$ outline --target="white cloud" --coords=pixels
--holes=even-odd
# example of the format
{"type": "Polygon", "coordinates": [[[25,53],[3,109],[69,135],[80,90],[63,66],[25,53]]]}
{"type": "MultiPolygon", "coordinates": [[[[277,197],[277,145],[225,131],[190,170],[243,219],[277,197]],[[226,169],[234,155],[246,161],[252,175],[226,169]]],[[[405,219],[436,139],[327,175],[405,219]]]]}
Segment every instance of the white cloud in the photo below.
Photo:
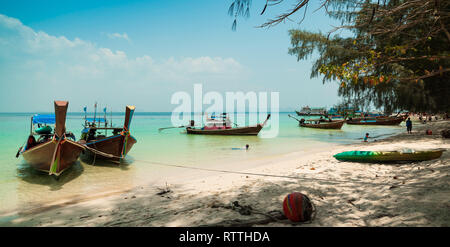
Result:
{"type": "MultiPolygon", "coordinates": [[[[232,58],[212,57],[207,56],[192,58],[194,57],[175,58],[171,57],[165,60],[157,62],[147,55],[130,59],[124,51],[114,51],[108,48],[99,47],[93,43],[76,38],[74,40],[70,40],[63,36],[58,37],[50,35],[42,31],[36,31],[24,25],[17,19],[5,16],[0,14],[0,51],[1,58],[5,59],[18,59],[24,61],[29,61],[38,60],[45,63],[52,63],[56,62],[69,68],[82,66],[99,70],[107,71],[113,69],[131,70],[135,73],[145,70],[164,73],[172,70],[177,73],[190,74],[206,73],[211,74],[222,74],[238,72],[242,67],[237,61],[232,58]]],[[[122,34],[114,33],[107,36],[119,38],[129,39],[126,33],[122,34]]]]}
{"type": "MultiPolygon", "coordinates": [[[[132,94],[139,95],[144,91],[164,90],[164,87],[172,85],[172,90],[180,85],[186,85],[192,83],[216,82],[220,83],[232,81],[243,71],[241,64],[232,58],[212,57],[207,56],[197,57],[170,58],[161,60],[156,60],[147,55],[131,58],[123,51],[114,51],[77,38],[70,40],[63,36],[57,37],[41,31],[36,31],[29,27],[24,25],[17,19],[0,14],[0,86],[9,90],[0,90],[0,112],[7,106],[3,103],[18,100],[17,95],[11,94],[10,91],[19,92],[21,97],[41,97],[48,104],[48,97],[64,96],[83,99],[97,97],[108,94],[116,97],[124,92],[124,86],[132,94]]],[[[126,33],[111,36],[119,38],[129,39],[126,33]]],[[[168,94],[170,89],[166,89],[168,94]]]]}
{"type": "Polygon", "coordinates": [[[131,41],[128,36],[127,33],[119,34],[121,33],[107,33],[107,36],[111,39],[124,39],[128,41],[131,41]]]}

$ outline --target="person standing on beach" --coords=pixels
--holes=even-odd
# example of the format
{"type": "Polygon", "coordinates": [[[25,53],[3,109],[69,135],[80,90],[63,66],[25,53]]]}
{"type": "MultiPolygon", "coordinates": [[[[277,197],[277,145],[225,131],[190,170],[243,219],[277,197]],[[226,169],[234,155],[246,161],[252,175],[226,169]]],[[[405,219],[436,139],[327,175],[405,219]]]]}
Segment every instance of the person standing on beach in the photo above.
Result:
{"type": "Polygon", "coordinates": [[[412,132],[412,122],[410,118],[408,118],[406,122],[407,131],[410,135],[412,132]]]}

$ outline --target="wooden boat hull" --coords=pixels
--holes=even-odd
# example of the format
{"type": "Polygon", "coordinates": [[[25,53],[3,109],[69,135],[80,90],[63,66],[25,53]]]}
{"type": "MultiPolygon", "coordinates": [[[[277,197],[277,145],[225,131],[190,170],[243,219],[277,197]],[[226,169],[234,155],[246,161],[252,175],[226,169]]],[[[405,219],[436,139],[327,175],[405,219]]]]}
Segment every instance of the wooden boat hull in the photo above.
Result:
{"type": "MultiPolygon", "coordinates": [[[[378,116],[370,117],[372,116],[367,116],[365,117],[354,117],[353,116],[352,121],[371,120],[376,120],[393,119],[397,117],[382,116],[378,116]]],[[[349,120],[350,119],[346,120],[349,121],[349,120]]]]}
{"type": "Polygon", "coordinates": [[[84,158],[90,157],[95,155],[97,158],[118,161],[126,156],[136,142],[137,142],[135,138],[131,135],[127,136],[119,135],[109,137],[99,140],[94,140],[87,143],[80,141],[80,144],[85,144],[89,148],[93,149],[101,152],[93,152],[88,149],[81,157],[84,158]],[[125,138],[127,138],[124,153],[122,153],[123,146],[125,142],[125,138]],[[102,155],[102,153],[109,154],[107,155],[102,155]],[[110,157],[109,155],[112,155],[116,157],[110,157]]]}
{"type": "Polygon", "coordinates": [[[189,128],[191,127],[186,128],[187,134],[192,134],[213,135],[254,135],[254,136],[258,135],[261,130],[264,126],[259,124],[257,126],[243,127],[234,128],[226,129],[219,129],[207,130],[197,129],[189,128]]]}
{"type": "Polygon", "coordinates": [[[440,158],[444,150],[432,150],[430,151],[420,151],[409,153],[404,153],[397,151],[350,151],[344,152],[334,155],[335,158],[341,161],[364,162],[392,162],[411,161],[409,162],[418,161],[423,161],[435,159],[440,158]]]}
{"type": "MultiPolygon", "coordinates": [[[[49,172],[55,150],[57,145],[57,141],[50,140],[46,142],[33,147],[23,152],[22,155],[26,162],[30,164],[34,168],[42,171],[49,172]]],[[[55,175],[59,176],[59,175],[73,164],[78,158],[80,154],[84,149],[83,146],[75,142],[66,139],[61,144],[60,158],[60,162],[56,170],[55,175]]]]}
{"type": "Polygon", "coordinates": [[[343,119],[342,121],[324,122],[323,122],[319,124],[301,123],[298,124],[302,127],[312,128],[327,129],[341,129],[345,121],[343,119]]]}
{"type": "Polygon", "coordinates": [[[106,123],[104,128],[100,127],[96,127],[90,126],[86,128],[87,132],[82,133],[87,133],[87,137],[82,135],[82,139],[78,142],[87,147],[87,153],[81,158],[86,158],[90,156],[94,156],[96,158],[105,159],[115,161],[119,161],[125,157],[137,141],[132,135],[131,137],[129,130],[131,123],[132,118],[135,110],[135,106],[126,106],[125,116],[125,120],[123,128],[106,128],[106,123]],[[95,135],[97,130],[103,130],[107,131],[108,129],[113,130],[113,133],[117,131],[121,131],[121,134],[114,134],[111,136],[107,137],[99,135],[95,135]]]}
{"type": "Polygon", "coordinates": [[[347,120],[347,124],[354,125],[399,125],[403,120],[403,118],[378,118],[373,120],[369,120],[357,119],[347,120]]]}

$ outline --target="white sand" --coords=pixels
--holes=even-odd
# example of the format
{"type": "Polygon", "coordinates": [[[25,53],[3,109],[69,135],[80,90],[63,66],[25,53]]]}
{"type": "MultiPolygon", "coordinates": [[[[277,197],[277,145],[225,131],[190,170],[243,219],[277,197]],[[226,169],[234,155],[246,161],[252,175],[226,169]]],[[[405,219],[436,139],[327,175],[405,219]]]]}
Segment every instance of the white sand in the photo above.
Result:
{"type": "Polygon", "coordinates": [[[229,226],[415,226],[450,226],[450,169],[449,164],[450,152],[446,151],[439,159],[423,162],[400,164],[374,164],[339,162],[332,157],[335,153],[352,150],[394,150],[409,148],[417,150],[439,148],[450,149],[450,140],[441,138],[440,133],[441,128],[450,128],[450,121],[439,121],[423,125],[415,123],[413,133],[409,135],[405,133],[375,142],[327,147],[322,151],[306,154],[298,152],[256,161],[259,165],[241,163],[238,171],[244,173],[271,174],[277,177],[203,171],[202,179],[184,180],[182,175],[168,181],[171,192],[160,195],[156,194],[166,187],[165,183],[141,186],[128,191],[117,192],[53,203],[5,217],[0,222],[1,226],[206,226],[224,225],[229,226]],[[282,212],[282,201],[287,194],[295,191],[302,192],[310,197],[316,208],[316,216],[311,223],[295,224],[286,219],[276,220],[267,216],[269,211],[274,217],[282,212]],[[238,201],[240,205],[249,205],[253,209],[250,215],[243,215],[229,207],[233,201],[238,201]],[[425,135],[425,127],[433,130],[433,135],[425,135]]]}

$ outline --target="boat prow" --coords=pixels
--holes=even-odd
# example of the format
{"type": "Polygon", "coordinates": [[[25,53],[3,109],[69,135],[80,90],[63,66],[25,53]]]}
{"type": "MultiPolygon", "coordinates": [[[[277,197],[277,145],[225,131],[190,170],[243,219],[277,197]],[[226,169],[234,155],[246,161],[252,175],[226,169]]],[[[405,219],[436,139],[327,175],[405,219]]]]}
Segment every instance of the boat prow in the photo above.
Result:
{"type": "MultiPolygon", "coordinates": [[[[32,130],[27,142],[27,144],[22,150],[20,154],[24,157],[25,161],[35,169],[47,172],[51,175],[59,176],[64,171],[70,167],[78,158],[81,153],[85,148],[84,146],[71,140],[66,138],[66,131],[65,124],[68,105],[68,101],[54,101],[55,109],[55,115],[53,119],[48,120],[44,123],[55,123],[55,131],[54,135],[46,134],[39,135],[42,140],[35,141],[34,134],[32,130]]],[[[32,117],[32,127],[34,122],[32,117]]]]}
{"type": "Polygon", "coordinates": [[[34,168],[41,171],[50,173],[52,163],[55,150],[57,150],[57,166],[51,173],[57,176],[61,174],[73,164],[78,158],[80,154],[86,148],[81,145],[77,143],[67,139],[58,146],[58,142],[54,140],[48,141],[23,152],[22,155],[27,163],[31,165],[34,168]]]}

